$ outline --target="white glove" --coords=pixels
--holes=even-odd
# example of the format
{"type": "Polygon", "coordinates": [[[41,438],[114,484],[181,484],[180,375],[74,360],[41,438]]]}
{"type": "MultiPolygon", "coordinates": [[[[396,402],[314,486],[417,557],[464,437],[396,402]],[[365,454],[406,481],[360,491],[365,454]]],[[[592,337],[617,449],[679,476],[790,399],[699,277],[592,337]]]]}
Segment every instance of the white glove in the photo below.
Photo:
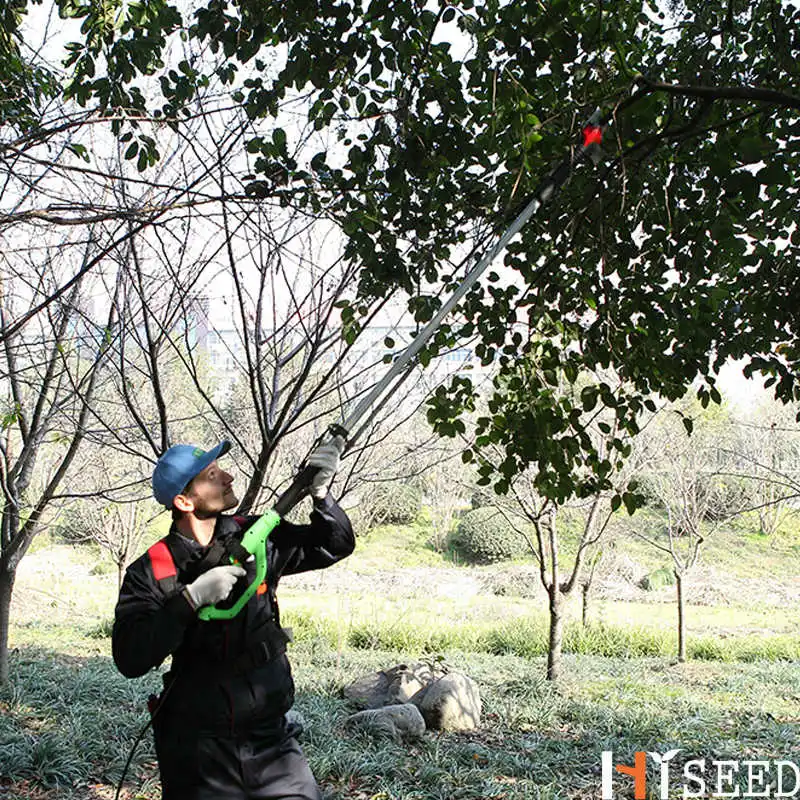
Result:
{"type": "Polygon", "coordinates": [[[345,439],[340,435],[336,435],[328,442],[317,447],[308,458],[307,464],[318,468],[310,487],[310,493],[314,499],[322,499],[328,494],[328,485],[339,468],[340,457],[345,445],[345,439]]]}
{"type": "Polygon", "coordinates": [[[192,606],[195,610],[203,606],[212,605],[227,598],[238,579],[247,573],[241,565],[225,565],[215,567],[202,574],[192,583],[185,587],[184,592],[192,606]]]}

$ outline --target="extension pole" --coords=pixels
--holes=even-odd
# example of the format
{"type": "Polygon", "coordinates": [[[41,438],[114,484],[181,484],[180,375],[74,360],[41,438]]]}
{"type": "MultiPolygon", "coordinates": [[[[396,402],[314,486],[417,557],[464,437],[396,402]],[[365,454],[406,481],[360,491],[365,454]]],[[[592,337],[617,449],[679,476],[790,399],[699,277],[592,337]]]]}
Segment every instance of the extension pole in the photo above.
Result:
{"type": "Polygon", "coordinates": [[[602,138],[602,129],[599,123],[600,113],[598,108],[583,128],[583,144],[573,160],[571,154],[542,181],[531,199],[492,248],[469,271],[461,283],[450,297],[416,337],[396,358],[391,367],[383,377],[357,405],[341,424],[341,429],[337,431],[345,435],[353,431],[361,418],[397,377],[418,354],[440,326],[442,322],[464,297],[488,267],[505,249],[509,242],[538,210],[543,206],[568,179],[575,164],[586,158],[594,160],[602,138]]]}

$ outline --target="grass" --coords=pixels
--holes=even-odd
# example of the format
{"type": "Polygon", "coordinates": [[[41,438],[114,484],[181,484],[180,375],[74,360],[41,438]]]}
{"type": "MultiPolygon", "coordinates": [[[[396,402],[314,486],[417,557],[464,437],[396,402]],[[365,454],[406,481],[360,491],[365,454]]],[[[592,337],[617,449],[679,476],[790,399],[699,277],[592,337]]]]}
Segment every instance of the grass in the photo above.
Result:
{"type": "MultiPolygon", "coordinates": [[[[633,751],[681,748],[681,757],[790,758],[800,750],[800,616],[788,607],[761,607],[749,597],[731,597],[725,605],[688,605],[690,663],[675,663],[675,611],[672,588],[648,594],[658,602],[597,600],[591,627],[579,626],[577,603],[568,608],[563,680],[554,686],[543,681],[547,631],[543,594],[494,596],[481,589],[483,579],[508,567],[462,569],[427,545],[428,530],[422,525],[379,528],[361,541],[354,559],[323,573],[320,585],[285,582],[282,591],[283,622],[296,630],[292,654],[298,690],[297,706],[306,719],[305,750],[329,800],[553,800],[598,798],[600,752],[609,748],[630,764],[633,751]],[[341,696],[341,687],[366,672],[421,658],[443,658],[451,668],[465,671],[478,682],[484,703],[483,728],[474,734],[427,734],[421,741],[403,745],[357,733],[345,735],[342,722],[350,711],[341,696]],[[363,579],[342,571],[357,568],[363,579]]],[[[130,745],[146,720],[145,700],[161,681],[158,671],[132,682],[118,675],[110,659],[109,622],[116,596],[115,578],[79,549],[51,543],[24,559],[12,608],[11,681],[0,692],[0,797],[18,800],[98,800],[111,798],[130,745]]],[[[797,572],[797,551],[788,530],[767,541],[743,524],[709,540],[706,564],[717,558],[730,573],[763,577],[764,590],[786,585],[797,572]]],[[[146,735],[137,750],[126,800],[157,800],[160,792],[150,736],[146,735]]],[[[630,546],[643,572],[659,567],[653,553],[630,546]]]]}
{"type": "MultiPolygon", "coordinates": [[[[773,535],[767,536],[758,533],[757,513],[752,512],[730,519],[709,533],[702,547],[702,562],[733,576],[743,578],[761,578],[772,580],[780,576],[787,578],[800,576],[800,543],[797,536],[797,517],[791,515],[773,535]]],[[[632,517],[618,512],[616,523],[624,538],[624,552],[633,560],[641,564],[649,571],[665,566],[670,566],[669,558],[647,543],[628,534],[632,529],[643,535],[653,536],[663,529],[663,519],[657,511],[646,508],[638,510],[632,517]]],[[[566,536],[569,542],[576,538],[574,534],[566,536]]]]}
{"type": "MultiPolygon", "coordinates": [[[[307,725],[302,744],[329,800],[529,800],[533,798],[585,798],[598,797],[600,752],[608,748],[628,761],[636,749],[663,751],[679,746],[688,756],[790,758],[800,747],[797,707],[800,700],[800,667],[792,663],[692,663],[679,665],[663,658],[620,659],[591,656],[566,656],[564,681],[554,686],[543,681],[543,658],[450,651],[442,655],[450,668],[468,672],[479,684],[484,705],[482,730],[471,734],[428,735],[409,746],[360,734],[343,735],[342,724],[350,710],[340,696],[341,687],[365,672],[388,667],[415,654],[394,650],[333,649],[324,641],[308,639],[293,647],[298,704],[307,725]]],[[[129,682],[117,675],[107,656],[69,657],[46,649],[22,648],[12,656],[12,681],[0,693],[3,714],[0,718],[0,773],[16,786],[52,787],[53,799],[108,797],[136,733],[144,722],[145,696],[158,685],[157,673],[129,682]]],[[[136,755],[128,796],[154,800],[159,797],[149,737],[145,737],[136,755]]]]}
{"type": "MultiPolygon", "coordinates": [[[[542,657],[547,653],[548,627],[544,617],[520,617],[498,622],[491,618],[478,622],[462,622],[454,626],[447,617],[429,618],[425,621],[388,616],[360,621],[343,622],[296,610],[284,614],[284,623],[294,628],[297,641],[320,639],[332,647],[346,647],[359,650],[384,649],[427,654],[447,650],[491,654],[510,654],[526,658],[542,657]]],[[[670,657],[677,652],[677,638],[673,630],[641,626],[590,625],[585,627],[575,621],[565,625],[564,651],[568,653],[626,659],[654,656],[670,657]]],[[[691,659],[731,662],[780,661],[800,660],[800,636],[753,634],[724,638],[713,634],[689,637],[688,654],[691,659]]]]}
{"type": "Polygon", "coordinates": [[[388,563],[395,569],[452,566],[451,556],[447,553],[437,552],[430,544],[431,533],[423,514],[419,521],[411,525],[400,526],[394,525],[383,525],[375,527],[359,539],[358,550],[359,568],[365,572],[385,568],[388,563]]]}
{"type": "MultiPolygon", "coordinates": [[[[775,534],[768,536],[757,533],[757,515],[752,512],[729,520],[709,534],[703,546],[701,561],[731,576],[743,578],[762,578],[769,580],[800,577],[800,541],[797,536],[797,517],[789,516],[775,534]]],[[[359,569],[367,571],[421,567],[447,567],[459,564],[451,551],[437,552],[430,544],[431,533],[424,510],[416,524],[406,526],[388,525],[376,527],[360,538],[358,548],[359,569]]],[[[663,529],[663,517],[655,510],[644,507],[631,516],[620,510],[615,516],[612,525],[623,542],[625,555],[641,566],[643,574],[665,567],[672,568],[669,556],[631,534],[632,530],[649,537],[657,536],[663,529]]],[[[563,563],[571,563],[583,526],[577,511],[566,507],[559,516],[559,531],[563,563]]],[[[530,558],[516,559],[517,564],[531,563],[530,558]]]]}

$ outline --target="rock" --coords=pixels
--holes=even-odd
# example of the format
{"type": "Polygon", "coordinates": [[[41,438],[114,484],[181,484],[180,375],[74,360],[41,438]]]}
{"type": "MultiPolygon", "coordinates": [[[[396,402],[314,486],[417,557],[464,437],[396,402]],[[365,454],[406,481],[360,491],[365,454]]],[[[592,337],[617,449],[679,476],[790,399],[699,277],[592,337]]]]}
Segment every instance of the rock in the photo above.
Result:
{"type": "Polygon", "coordinates": [[[389,685],[389,681],[385,672],[380,671],[360,677],[343,689],[343,696],[357,707],[363,709],[372,709],[379,708],[385,705],[389,685]]]}
{"type": "Polygon", "coordinates": [[[389,681],[387,692],[386,705],[406,703],[416,694],[437,679],[442,673],[434,671],[429,664],[418,662],[410,665],[400,664],[386,671],[386,675],[389,681]]]}
{"type": "Polygon", "coordinates": [[[425,731],[425,724],[422,714],[415,705],[409,703],[390,705],[377,709],[370,709],[358,712],[345,719],[345,726],[359,728],[374,735],[388,736],[396,740],[418,738],[422,736],[425,731]]]}
{"type": "Polygon", "coordinates": [[[285,717],[287,723],[290,727],[297,728],[301,732],[306,726],[304,718],[301,712],[294,708],[292,708],[286,712],[285,717]]]}
{"type": "Polygon", "coordinates": [[[431,683],[411,698],[411,702],[418,707],[428,728],[444,731],[462,731],[475,730],[480,726],[481,702],[478,686],[471,678],[461,673],[449,673],[431,683]]]}
{"type": "Polygon", "coordinates": [[[440,671],[432,669],[428,664],[418,662],[410,665],[400,664],[383,671],[372,673],[361,677],[343,689],[343,696],[357,707],[363,709],[376,709],[384,706],[406,703],[415,695],[442,675],[440,671]]]}

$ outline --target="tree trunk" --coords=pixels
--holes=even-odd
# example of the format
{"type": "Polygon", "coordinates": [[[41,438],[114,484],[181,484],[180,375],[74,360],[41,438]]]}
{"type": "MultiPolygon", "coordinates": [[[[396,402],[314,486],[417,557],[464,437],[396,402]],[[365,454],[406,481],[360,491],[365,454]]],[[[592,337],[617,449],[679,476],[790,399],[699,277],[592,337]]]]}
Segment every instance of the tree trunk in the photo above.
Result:
{"type": "Polygon", "coordinates": [[[589,620],[590,603],[591,601],[590,594],[591,584],[588,582],[583,583],[581,588],[582,592],[582,623],[583,627],[587,627],[589,620]]]}
{"type": "Polygon", "coordinates": [[[10,608],[15,578],[15,571],[8,568],[6,563],[0,562],[0,686],[5,685],[9,678],[9,655],[8,646],[10,627],[10,608]]]}
{"type": "Polygon", "coordinates": [[[552,681],[558,680],[561,673],[561,663],[563,636],[562,597],[558,585],[554,584],[548,587],[550,620],[547,668],[547,680],[552,681]]]}
{"type": "Polygon", "coordinates": [[[678,658],[679,662],[686,662],[686,641],[685,618],[683,583],[682,575],[677,571],[675,572],[677,597],[678,617],[678,658]]]}

